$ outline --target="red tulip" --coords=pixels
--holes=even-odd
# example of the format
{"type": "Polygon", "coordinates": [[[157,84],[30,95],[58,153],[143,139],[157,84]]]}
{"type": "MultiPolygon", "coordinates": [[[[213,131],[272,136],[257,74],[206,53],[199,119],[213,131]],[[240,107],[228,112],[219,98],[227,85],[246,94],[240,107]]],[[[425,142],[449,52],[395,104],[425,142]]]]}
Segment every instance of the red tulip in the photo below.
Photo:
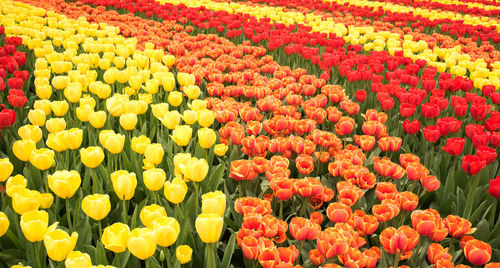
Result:
{"type": "Polygon", "coordinates": [[[496,198],[500,198],[500,176],[497,176],[497,177],[491,180],[490,179],[488,193],[492,196],[496,198]]]}
{"type": "Polygon", "coordinates": [[[453,156],[456,156],[461,154],[465,143],[465,139],[458,137],[456,138],[448,138],[446,142],[446,146],[442,146],[443,150],[444,151],[453,156]]]}
{"type": "Polygon", "coordinates": [[[472,176],[477,174],[486,166],[486,162],[485,160],[481,160],[479,156],[473,155],[465,155],[462,160],[462,168],[467,174],[472,176]]]}
{"type": "Polygon", "coordinates": [[[441,134],[438,127],[437,126],[429,125],[431,126],[427,126],[422,129],[424,136],[424,137],[428,142],[433,143],[434,143],[440,139],[441,134]]]}

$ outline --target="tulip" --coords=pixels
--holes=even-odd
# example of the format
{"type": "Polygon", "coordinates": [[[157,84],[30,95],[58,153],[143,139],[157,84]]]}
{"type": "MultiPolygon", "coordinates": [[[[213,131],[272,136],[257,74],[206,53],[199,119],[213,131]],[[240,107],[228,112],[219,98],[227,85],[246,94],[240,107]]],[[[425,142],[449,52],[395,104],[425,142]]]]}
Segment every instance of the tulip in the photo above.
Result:
{"type": "Polygon", "coordinates": [[[174,169],[175,176],[177,176],[182,177],[182,166],[186,165],[187,162],[190,158],[191,160],[191,155],[188,153],[178,153],[173,157],[173,161],[175,170],[174,169]]]}
{"type": "Polygon", "coordinates": [[[5,189],[8,196],[12,198],[14,194],[18,191],[22,189],[26,189],[27,184],[27,180],[25,179],[23,175],[18,174],[8,179],[6,185],[6,189],[5,189]]]}
{"type": "Polygon", "coordinates": [[[168,181],[165,183],[164,188],[164,193],[165,197],[168,201],[172,203],[177,204],[181,203],[184,199],[187,192],[187,186],[185,182],[181,178],[177,177],[172,180],[172,182],[168,181]]]}
{"type": "Polygon", "coordinates": [[[60,101],[52,101],[50,104],[51,109],[54,114],[55,115],[61,117],[65,115],[69,108],[69,104],[64,100],[60,101]]]}
{"type": "Polygon", "coordinates": [[[86,215],[95,220],[99,221],[103,219],[107,216],[110,211],[111,207],[110,199],[107,194],[92,194],[94,195],[89,195],[83,198],[81,206],[86,215]]]}
{"type": "Polygon", "coordinates": [[[21,215],[26,212],[34,210],[37,210],[40,206],[41,205],[40,198],[40,193],[36,191],[24,188],[17,191],[13,194],[12,199],[12,206],[15,212],[21,215]]]}
{"type": "Polygon", "coordinates": [[[182,87],[183,92],[187,95],[188,98],[192,100],[196,99],[200,96],[201,92],[200,88],[198,86],[194,85],[188,85],[182,87]]]}
{"type": "Polygon", "coordinates": [[[190,125],[195,124],[198,119],[198,113],[192,110],[185,110],[182,115],[182,118],[185,123],[185,124],[190,125]]]}
{"type": "Polygon", "coordinates": [[[64,95],[69,102],[74,103],[79,102],[80,96],[81,98],[82,90],[81,85],[78,83],[71,83],[71,84],[67,86],[64,90],[64,95]]]}
{"type": "Polygon", "coordinates": [[[114,172],[110,175],[114,190],[116,194],[120,200],[129,200],[134,196],[136,185],[137,187],[137,181],[135,173],[130,173],[124,170],[120,170],[114,172]]]}
{"type": "Polygon", "coordinates": [[[22,140],[18,141],[15,141],[13,145],[12,150],[13,151],[15,156],[20,160],[25,162],[29,161],[31,154],[32,151],[36,150],[36,142],[32,140],[22,140]]]}
{"type": "Polygon", "coordinates": [[[151,140],[147,137],[143,135],[140,135],[142,136],[132,138],[131,143],[132,150],[139,154],[144,154],[146,150],[150,143],[151,145],[151,140]]]}
{"type": "Polygon", "coordinates": [[[320,226],[304,218],[300,217],[293,217],[289,225],[290,231],[290,235],[297,240],[302,241],[308,239],[316,239],[320,231],[320,226]]]}
{"type": "Polygon", "coordinates": [[[57,171],[53,174],[48,176],[48,180],[49,188],[59,197],[64,199],[71,198],[79,188],[81,183],[81,178],[79,173],[74,170],[70,171],[64,170],[60,170],[62,171],[57,171]]]}
{"type": "Polygon", "coordinates": [[[202,195],[202,213],[208,214],[211,213],[216,214],[222,217],[224,214],[226,206],[226,196],[220,191],[216,191],[214,192],[210,192],[202,195]]]}
{"type": "Polygon", "coordinates": [[[66,122],[64,118],[52,118],[47,120],[45,126],[49,133],[55,133],[63,131],[66,127],[66,122]]]}
{"type": "Polygon", "coordinates": [[[215,119],[215,116],[213,111],[205,109],[198,111],[198,123],[203,127],[207,127],[207,128],[211,126],[215,119]]]}
{"type": "Polygon", "coordinates": [[[166,111],[164,115],[161,119],[162,124],[166,126],[169,129],[174,129],[180,122],[181,116],[178,111],[166,111]]]}
{"type": "Polygon", "coordinates": [[[115,223],[105,228],[101,239],[103,244],[105,248],[116,253],[120,253],[125,251],[128,245],[129,237],[130,230],[128,225],[121,223],[115,223]]]}
{"type": "Polygon", "coordinates": [[[190,126],[184,125],[177,125],[173,131],[171,137],[174,142],[179,146],[187,146],[189,142],[191,139],[192,133],[192,129],[190,126]]]}
{"type": "Polygon", "coordinates": [[[178,73],[177,74],[177,80],[181,86],[194,85],[195,81],[195,76],[192,74],[184,73],[180,72],[178,73]]]}
{"type": "Polygon", "coordinates": [[[462,160],[462,167],[463,169],[468,175],[473,176],[479,173],[486,165],[486,161],[481,159],[477,156],[473,155],[465,155],[462,160]]]}
{"type": "Polygon", "coordinates": [[[135,114],[131,113],[128,113],[120,115],[120,124],[123,129],[127,130],[131,130],[135,129],[137,122],[137,117],[135,114]]]}
{"type": "Polygon", "coordinates": [[[12,173],[14,168],[12,163],[9,160],[9,158],[0,158],[0,182],[4,182],[9,178],[12,173]]]}
{"type": "Polygon", "coordinates": [[[0,212],[0,237],[2,237],[7,231],[9,227],[10,223],[10,222],[6,214],[2,212],[0,212]]]}
{"type": "Polygon", "coordinates": [[[198,136],[198,139],[199,143],[202,148],[207,149],[209,148],[215,143],[216,139],[216,135],[214,130],[209,128],[202,128],[197,131],[198,136]]]}
{"type": "Polygon", "coordinates": [[[64,132],[63,140],[67,148],[74,150],[80,147],[81,144],[83,139],[83,130],[78,128],[72,128],[64,132]]]}
{"type": "Polygon", "coordinates": [[[204,159],[191,158],[187,160],[185,164],[181,166],[182,173],[185,177],[186,180],[191,180],[196,182],[200,182],[204,180],[208,173],[209,167],[207,161],[204,159]]]}
{"type": "Polygon", "coordinates": [[[82,122],[88,122],[89,120],[90,113],[94,112],[93,111],[93,110],[90,106],[86,105],[84,106],[80,106],[76,108],[76,114],[78,119],[82,122]]]}
{"type": "Polygon", "coordinates": [[[192,257],[192,248],[187,245],[181,245],[177,247],[176,252],[176,257],[178,261],[182,264],[184,264],[190,262],[192,257]]]}
{"type": "Polygon", "coordinates": [[[444,151],[453,156],[456,156],[461,154],[463,149],[464,143],[465,145],[465,141],[464,139],[459,137],[460,138],[448,138],[446,141],[446,146],[442,146],[443,151],[444,151]]]}
{"type": "Polygon", "coordinates": [[[143,178],[145,186],[151,191],[159,191],[162,187],[165,182],[166,178],[166,176],[165,172],[161,169],[156,168],[152,168],[147,170],[143,172],[143,178]]]}
{"type": "Polygon", "coordinates": [[[104,146],[110,153],[114,154],[118,154],[122,152],[124,145],[125,140],[125,136],[121,134],[114,134],[109,137],[104,144],[104,146]]]}
{"type": "Polygon", "coordinates": [[[214,149],[214,153],[219,156],[221,156],[221,157],[225,155],[228,149],[228,146],[224,144],[218,144],[216,145],[215,145],[214,149]]]}
{"type": "Polygon", "coordinates": [[[92,109],[94,109],[96,105],[96,100],[92,97],[88,95],[86,95],[81,98],[80,98],[79,102],[79,106],[88,106],[92,109]]]}
{"type": "Polygon", "coordinates": [[[104,159],[104,154],[103,150],[99,147],[94,146],[92,147],[84,148],[80,149],[80,155],[82,163],[86,166],[90,168],[96,168],[104,159]]]}
{"type": "Polygon", "coordinates": [[[182,103],[183,97],[181,92],[177,91],[173,91],[169,93],[168,97],[168,101],[173,107],[177,107],[182,103]]]}
{"type": "Polygon", "coordinates": [[[168,103],[159,103],[157,104],[152,104],[151,107],[152,112],[156,119],[162,119],[164,116],[166,112],[168,112],[169,107],[168,103]]]}
{"type": "Polygon", "coordinates": [[[42,137],[42,132],[39,126],[35,125],[24,125],[18,129],[18,134],[21,138],[23,140],[33,140],[36,142],[40,141],[40,140],[42,137]]]}
{"type": "Polygon", "coordinates": [[[485,264],[490,261],[492,253],[492,249],[490,245],[489,244],[476,239],[472,239],[472,240],[467,241],[464,248],[464,253],[468,261],[472,264],[476,266],[481,266],[485,264]]]}
{"type": "Polygon", "coordinates": [[[151,223],[153,227],[154,233],[155,238],[158,245],[163,247],[167,247],[175,243],[180,232],[180,226],[176,219],[167,216],[163,216],[157,218],[151,223]]]}
{"type": "Polygon", "coordinates": [[[413,250],[417,244],[419,240],[419,235],[417,231],[408,226],[402,226],[397,229],[390,227],[382,231],[379,238],[382,246],[388,253],[392,255],[404,253],[408,252],[413,250]]]}
{"type": "Polygon", "coordinates": [[[79,251],[73,251],[68,254],[68,255],[64,263],[66,268],[81,268],[86,267],[84,268],[91,267],[92,265],[91,259],[90,257],[87,253],[83,253],[79,251]]]}
{"type": "Polygon", "coordinates": [[[66,232],[55,228],[55,227],[51,228],[46,232],[43,239],[47,254],[52,260],[57,261],[62,261],[66,259],[71,251],[73,251],[74,248],[78,239],[78,233],[74,232],[70,235],[66,232]]]}
{"type": "Polygon", "coordinates": [[[128,243],[128,248],[131,254],[138,258],[142,260],[148,259],[149,257],[153,256],[156,250],[157,245],[154,233],[152,229],[146,228],[136,228],[130,232],[128,243]]]}
{"type": "Polygon", "coordinates": [[[26,239],[31,242],[35,242],[42,241],[47,230],[48,226],[49,214],[45,211],[33,210],[22,214],[20,224],[21,229],[26,239]]]}
{"type": "Polygon", "coordinates": [[[40,196],[40,201],[41,203],[40,208],[45,209],[46,209],[50,208],[53,203],[54,198],[52,194],[48,193],[42,193],[40,196]]]}
{"type": "Polygon", "coordinates": [[[139,216],[141,220],[141,221],[145,226],[149,228],[153,228],[153,221],[157,218],[165,216],[167,216],[166,212],[164,208],[156,204],[151,204],[153,205],[146,206],[142,208],[139,216]]]}
{"type": "Polygon", "coordinates": [[[51,102],[48,100],[36,100],[33,106],[34,109],[36,110],[40,110],[44,111],[44,112],[46,116],[50,115],[51,111],[51,102]]]}
{"type": "Polygon", "coordinates": [[[46,120],[46,116],[43,110],[31,109],[28,114],[28,118],[31,123],[31,124],[36,125],[40,127],[44,126],[46,120]]]}
{"type": "Polygon", "coordinates": [[[207,102],[206,100],[196,99],[192,101],[191,104],[189,104],[190,109],[197,112],[203,110],[207,108],[207,102]]]}
{"type": "Polygon", "coordinates": [[[54,158],[55,154],[54,151],[46,148],[41,148],[43,149],[36,149],[31,152],[30,157],[30,163],[34,165],[37,169],[42,170],[46,170],[51,167],[54,163],[54,158]]]}
{"type": "Polygon", "coordinates": [[[157,93],[158,91],[159,86],[159,82],[158,80],[153,78],[147,81],[146,82],[145,89],[148,93],[153,95],[157,93]]]}
{"type": "Polygon", "coordinates": [[[106,122],[107,118],[107,115],[105,111],[96,111],[90,113],[88,118],[90,123],[94,128],[99,129],[97,128],[102,128],[106,122]]]}
{"type": "Polygon", "coordinates": [[[161,163],[164,154],[164,150],[161,144],[157,143],[152,143],[147,146],[145,151],[144,154],[146,160],[156,165],[161,163]]]}
{"type": "Polygon", "coordinates": [[[222,231],[223,223],[223,218],[216,214],[208,213],[210,214],[201,213],[197,218],[195,222],[195,227],[198,234],[201,240],[205,243],[214,243],[218,241],[220,237],[222,231]]]}

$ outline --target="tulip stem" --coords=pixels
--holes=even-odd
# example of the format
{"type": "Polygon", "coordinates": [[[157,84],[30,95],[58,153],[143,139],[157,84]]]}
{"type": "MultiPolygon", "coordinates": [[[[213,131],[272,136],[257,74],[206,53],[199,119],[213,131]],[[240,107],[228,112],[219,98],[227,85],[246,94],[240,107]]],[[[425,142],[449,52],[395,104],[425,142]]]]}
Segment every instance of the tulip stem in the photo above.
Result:
{"type": "Polygon", "coordinates": [[[280,199],[280,203],[279,218],[282,219],[283,219],[283,200],[280,199]]]}
{"type": "Polygon", "coordinates": [[[199,206],[199,202],[198,198],[199,192],[199,188],[198,183],[194,182],[195,194],[195,215],[198,216],[199,206]]]}
{"type": "Polygon", "coordinates": [[[163,248],[166,262],[166,265],[167,263],[166,267],[170,267],[171,263],[170,253],[167,247],[165,247],[163,248]]]}
{"type": "Polygon", "coordinates": [[[97,237],[101,238],[102,234],[102,230],[101,221],[98,221],[98,226],[99,236],[97,237]]]}
{"type": "Polygon", "coordinates": [[[491,215],[490,222],[490,226],[494,226],[495,224],[495,219],[496,209],[498,205],[498,200],[500,199],[496,198],[495,199],[492,210],[491,215]]]}
{"type": "Polygon", "coordinates": [[[243,196],[242,181],[240,181],[238,182],[239,192],[239,197],[242,198],[243,196]]]}
{"type": "Polygon", "coordinates": [[[67,219],[69,231],[72,232],[73,230],[71,221],[70,208],[69,202],[69,198],[67,198],[65,199],[66,211],[67,219]]]}
{"type": "Polygon", "coordinates": [[[394,255],[394,260],[393,267],[397,267],[399,266],[400,254],[398,253],[394,255]]]}
{"type": "Polygon", "coordinates": [[[123,208],[122,213],[123,221],[126,225],[127,223],[127,219],[128,213],[127,215],[126,201],[124,198],[122,201],[122,210],[123,208]]]}

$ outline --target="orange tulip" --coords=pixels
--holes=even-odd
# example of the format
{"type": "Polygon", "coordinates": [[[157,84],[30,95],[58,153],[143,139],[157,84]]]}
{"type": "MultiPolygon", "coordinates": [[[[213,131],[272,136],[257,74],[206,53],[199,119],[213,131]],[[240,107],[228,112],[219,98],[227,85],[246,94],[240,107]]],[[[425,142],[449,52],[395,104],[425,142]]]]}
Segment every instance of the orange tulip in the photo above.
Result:
{"type": "Polygon", "coordinates": [[[351,217],[352,211],[350,207],[342,203],[338,202],[334,202],[329,205],[327,209],[327,215],[330,220],[335,223],[340,222],[345,222],[351,217]]]}
{"type": "Polygon", "coordinates": [[[472,264],[476,266],[480,266],[485,264],[490,261],[492,253],[492,249],[490,245],[489,244],[479,240],[475,239],[471,240],[469,240],[465,245],[464,249],[464,253],[468,261],[472,264]]]}
{"type": "Polygon", "coordinates": [[[404,225],[397,229],[393,227],[389,227],[382,231],[380,235],[379,239],[385,251],[392,255],[399,254],[407,255],[411,255],[411,251],[415,248],[417,244],[419,239],[419,235],[417,231],[408,226],[404,225]]]}

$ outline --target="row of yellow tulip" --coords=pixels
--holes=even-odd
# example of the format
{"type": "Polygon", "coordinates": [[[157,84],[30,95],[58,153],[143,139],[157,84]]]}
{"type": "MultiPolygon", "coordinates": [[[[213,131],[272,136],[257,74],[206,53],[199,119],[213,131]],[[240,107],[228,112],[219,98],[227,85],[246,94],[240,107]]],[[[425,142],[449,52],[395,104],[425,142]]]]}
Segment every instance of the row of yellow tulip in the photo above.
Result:
{"type": "MultiPolygon", "coordinates": [[[[80,216],[70,204],[70,199],[78,203],[85,214],[99,225],[98,241],[108,250],[118,253],[128,250],[139,259],[144,260],[154,255],[159,247],[169,247],[175,243],[182,228],[174,216],[167,217],[165,206],[182,204],[188,191],[188,183],[192,183],[196,193],[193,200],[196,205],[194,228],[204,243],[216,243],[222,231],[226,203],[225,196],[221,191],[207,192],[201,196],[201,214],[198,215],[199,185],[207,176],[212,163],[203,158],[192,157],[190,153],[195,153],[195,146],[187,148],[195,130],[201,150],[213,150],[218,155],[225,155],[228,146],[220,144],[215,146],[216,134],[210,127],[214,121],[214,113],[207,109],[207,102],[198,98],[201,92],[192,74],[179,73],[175,76],[169,69],[175,59],[148,43],[144,51],[136,50],[137,40],[118,35],[118,28],[88,22],[83,17],[78,20],[69,19],[62,15],[13,1],[1,1],[0,6],[0,24],[5,25],[5,33],[10,36],[20,36],[36,58],[34,72],[36,93],[40,99],[35,101],[27,117],[28,124],[20,127],[18,133],[20,140],[13,142],[12,151],[15,158],[0,160],[2,168],[0,182],[6,181],[6,193],[12,200],[12,209],[21,216],[20,226],[25,239],[35,243],[43,240],[48,257],[55,261],[65,261],[66,267],[88,267],[92,265],[90,256],[77,250],[76,245],[79,235],[84,235],[72,225],[80,216]],[[144,226],[130,230],[129,224],[133,227],[126,201],[132,200],[141,186],[141,180],[147,190],[145,195],[155,203],[141,208],[140,219],[144,226]],[[176,146],[173,152],[184,151],[172,157],[173,170],[159,166],[163,159],[165,148],[176,146]],[[120,223],[117,218],[105,220],[109,225],[101,232],[101,223],[112,210],[121,207],[123,211],[120,223]],[[65,220],[53,205],[53,194],[66,201],[65,220]],[[143,167],[126,164],[117,158],[145,162],[143,167]],[[99,168],[106,170],[109,176],[96,176],[99,168]],[[57,229],[58,224],[48,224],[57,221],[67,223],[62,229],[57,229]],[[163,188],[165,200],[156,194],[163,188]],[[138,129],[143,121],[149,128],[138,129]],[[36,184],[36,174],[44,181],[36,184]],[[29,169],[20,169],[15,166],[25,166],[29,169]]],[[[179,245],[175,253],[180,263],[190,262],[192,249],[186,245],[179,245]]],[[[1,236],[9,229],[9,219],[3,211],[0,215],[1,236]]],[[[137,199],[135,205],[139,205],[143,199],[137,199]]]]}

